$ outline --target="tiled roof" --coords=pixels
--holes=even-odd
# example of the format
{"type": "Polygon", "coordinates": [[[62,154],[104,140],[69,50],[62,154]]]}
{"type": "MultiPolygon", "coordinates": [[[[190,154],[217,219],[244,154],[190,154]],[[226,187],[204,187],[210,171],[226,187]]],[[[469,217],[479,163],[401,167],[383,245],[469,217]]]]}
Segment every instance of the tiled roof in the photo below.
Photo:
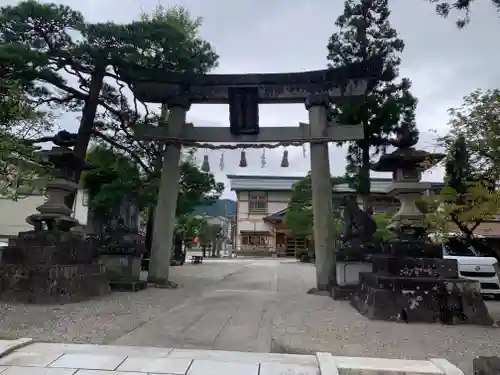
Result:
{"type": "MultiPolygon", "coordinates": [[[[231,190],[239,191],[244,190],[255,190],[278,191],[285,191],[292,190],[293,185],[297,182],[301,180],[304,176],[272,176],[256,175],[252,176],[248,175],[227,175],[231,185],[231,190]]],[[[391,178],[371,178],[371,193],[385,193],[391,183],[391,178]]],[[[353,189],[350,188],[347,183],[335,185],[335,190],[339,192],[353,192],[353,189]]],[[[436,182],[432,182],[431,185],[437,189],[442,187],[444,183],[436,182]]]]}
{"type": "Polygon", "coordinates": [[[288,208],[286,208],[284,209],[267,216],[263,218],[264,221],[268,220],[282,220],[288,208]]]}

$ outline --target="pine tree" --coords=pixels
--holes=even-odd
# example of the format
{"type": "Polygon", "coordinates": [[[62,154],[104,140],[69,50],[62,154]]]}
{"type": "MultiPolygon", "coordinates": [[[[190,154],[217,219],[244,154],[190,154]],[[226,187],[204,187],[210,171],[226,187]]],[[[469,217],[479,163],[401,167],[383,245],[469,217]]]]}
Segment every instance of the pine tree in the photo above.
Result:
{"type": "MultiPolygon", "coordinates": [[[[456,22],[457,28],[464,28],[470,21],[470,15],[471,7],[475,1],[473,0],[427,0],[435,5],[437,14],[443,17],[448,17],[451,12],[455,10],[460,12],[462,14],[456,22]]],[[[497,11],[500,11],[500,0],[491,0],[492,5],[495,7],[497,11]]]]}
{"type": "Polygon", "coordinates": [[[346,0],[343,14],[339,16],[335,24],[341,29],[332,35],[327,46],[329,66],[333,68],[342,67],[353,63],[380,59],[383,63],[383,68],[379,77],[370,81],[365,96],[358,101],[336,103],[336,111],[339,115],[337,120],[341,123],[364,125],[365,138],[355,142],[349,142],[347,160],[346,176],[351,185],[362,199],[365,211],[369,207],[368,197],[370,193],[370,173],[371,157],[386,149],[387,141],[404,123],[409,126],[414,134],[418,136],[415,123],[415,112],[417,101],[410,92],[411,82],[406,78],[397,80],[399,74],[398,69],[401,62],[400,55],[404,48],[404,43],[398,36],[396,30],[391,27],[389,20],[390,13],[387,0],[346,0]],[[369,154],[373,148],[374,155],[369,154]]]}

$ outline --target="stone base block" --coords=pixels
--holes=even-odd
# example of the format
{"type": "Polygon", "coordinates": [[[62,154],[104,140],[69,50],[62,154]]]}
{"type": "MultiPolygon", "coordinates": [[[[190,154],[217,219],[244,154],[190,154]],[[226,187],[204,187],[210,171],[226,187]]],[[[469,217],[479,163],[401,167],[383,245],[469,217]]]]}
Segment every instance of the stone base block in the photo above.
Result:
{"type": "MultiPolygon", "coordinates": [[[[435,292],[431,290],[420,289],[417,284],[414,290],[394,289],[383,289],[362,283],[351,299],[352,305],[363,315],[373,320],[416,322],[432,323],[439,322],[446,324],[465,324],[492,325],[493,321],[480,294],[474,289],[463,287],[459,291],[455,289],[448,292],[435,292]]],[[[457,280],[453,282],[461,284],[467,280],[457,280]]]]}
{"type": "Polygon", "coordinates": [[[418,258],[399,256],[381,255],[375,255],[372,257],[373,271],[375,273],[406,277],[439,278],[459,278],[457,261],[454,259],[418,258]]]}
{"type": "Polygon", "coordinates": [[[331,292],[326,289],[310,288],[306,293],[310,295],[325,296],[330,296],[331,294],[331,292]]]}
{"type": "Polygon", "coordinates": [[[346,285],[340,286],[336,285],[338,286],[333,286],[331,290],[331,297],[335,300],[350,300],[353,294],[355,294],[359,286],[357,285],[346,285]]]}
{"type": "Polygon", "coordinates": [[[105,254],[100,256],[99,260],[105,267],[106,273],[108,278],[111,283],[115,281],[120,282],[123,280],[139,280],[141,271],[141,258],[137,256],[120,255],[114,254],[105,254]]]}
{"type": "Polygon", "coordinates": [[[147,281],[143,280],[135,281],[118,281],[114,280],[109,282],[112,291],[127,291],[136,292],[147,288],[147,281]]]}
{"type": "Polygon", "coordinates": [[[2,261],[6,264],[22,264],[28,267],[33,267],[45,265],[54,265],[91,264],[97,255],[98,246],[93,238],[85,237],[80,234],[76,233],[55,230],[51,231],[34,231],[20,232],[18,237],[10,242],[9,246],[4,248],[2,252],[2,261]]]}
{"type": "Polygon", "coordinates": [[[478,357],[473,360],[473,365],[474,375],[500,375],[500,357],[478,357]]]}
{"type": "Polygon", "coordinates": [[[178,287],[178,284],[174,282],[170,281],[166,278],[162,277],[158,277],[150,276],[148,274],[147,283],[150,285],[157,288],[166,289],[173,289],[178,287]]]}
{"type": "Polygon", "coordinates": [[[8,302],[33,303],[38,304],[60,304],[76,302],[103,295],[110,292],[109,284],[103,266],[99,264],[29,266],[13,264],[5,264],[0,267],[0,300],[8,302]]]}
{"type": "Polygon", "coordinates": [[[357,261],[336,261],[336,271],[337,285],[342,286],[355,285],[359,285],[359,278],[360,273],[373,271],[373,266],[371,262],[357,261]]]}

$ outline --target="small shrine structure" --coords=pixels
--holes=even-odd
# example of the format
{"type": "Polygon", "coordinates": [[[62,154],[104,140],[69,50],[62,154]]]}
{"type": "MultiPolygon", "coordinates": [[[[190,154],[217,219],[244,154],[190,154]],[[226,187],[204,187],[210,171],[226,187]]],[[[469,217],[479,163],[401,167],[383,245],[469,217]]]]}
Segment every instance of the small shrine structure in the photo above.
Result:
{"type": "MultiPolygon", "coordinates": [[[[331,106],[337,101],[354,99],[365,94],[368,80],[379,75],[382,68],[377,60],[369,63],[359,63],[339,68],[293,73],[249,74],[212,74],[204,75],[185,73],[171,73],[161,69],[138,68],[120,72],[123,78],[130,83],[135,96],[141,101],[166,105],[169,111],[168,123],[152,128],[143,135],[146,140],[168,143],[163,159],[161,182],[155,214],[154,232],[149,271],[149,281],[166,286],[172,242],[180,174],[179,164],[182,146],[203,148],[212,143],[235,143],[243,149],[262,143],[274,143],[278,146],[293,146],[309,143],[310,147],[314,224],[314,236],[318,290],[328,290],[336,276],[332,272],[334,245],[332,196],[329,162],[328,143],[333,142],[363,139],[364,133],[361,124],[338,124],[335,118],[329,116],[331,106]],[[309,123],[301,123],[297,126],[279,127],[259,127],[259,104],[278,104],[282,103],[303,103],[309,114],[309,123]],[[229,127],[197,127],[186,123],[186,114],[192,104],[229,104],[229,127]]],[[[288,165],[285,152],[283,167],[288,165]]]]}

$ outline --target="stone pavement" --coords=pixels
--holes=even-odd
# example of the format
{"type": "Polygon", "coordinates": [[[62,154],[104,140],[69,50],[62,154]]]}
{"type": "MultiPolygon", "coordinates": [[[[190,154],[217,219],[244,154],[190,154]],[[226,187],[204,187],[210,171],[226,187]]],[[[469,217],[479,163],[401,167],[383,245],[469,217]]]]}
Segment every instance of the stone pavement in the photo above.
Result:
{"type": "Polygon", "coordinates": [[[209,262],[199,266],[200,271],[205,266],[217,264],[221,266],[236,263],[244,265],[236,272],[227,274],[223,279],[204,291],[202,295],[191,298],[162,316],[145,324],[115,341],[114,344],[129,345],[140,343],[179,348],[195,348],[266,352],[269,351],[271,340],[271,329],[279,272],[279,262],[274,260],[248,260],[244,261],[222,260],[209,262]]]}
{"type": "MultiPolygon", "coordinates": [[[[347,302],[335,301],[328,297],[307,295],[305,291],[314,286],[315,271],[313,265],[274,259],[242,259],[208,260],[201,265],[188,265],[172,268],[172,279],[180,284],[179,289],[169,290],[151,288],[137,293],[116,293],[90,302],[61,306],[38,306],[4,305],[0,307],[0,338],[30,337],[41,341],[152,346],[192,349],[215,349],[251,352],[276,352],[313,355],[317,352],[328,352],[341,356],[423,359],[434,357],[446,358],[458,366],[466,373],[472,373],[472,359],[481,355],[495,355],[500,353],[500,329],[490,327],[387,323],[370,321],[358,314],[347,302]]],[[[500,321],[500,302],[489,302],[488,306],[494,318],[500,321]]]]}
{"type": "Polygon", "coordinates": [[[0,341],[0,375],[157,375],[161,374],[180,375],[346,375],[354,374],[365,375],[389,374],[393,375],[464,375],[461,371],[446,360],[440,359],[433,359],[425,361],[415,361],[368,358],[336,357],[329,353],[316,353],[316,355],[303,355],[252,353],[229,351],[174,349],[155,347],[45,343],[33,343],[29,338],[12,341],[0,341]]]}

